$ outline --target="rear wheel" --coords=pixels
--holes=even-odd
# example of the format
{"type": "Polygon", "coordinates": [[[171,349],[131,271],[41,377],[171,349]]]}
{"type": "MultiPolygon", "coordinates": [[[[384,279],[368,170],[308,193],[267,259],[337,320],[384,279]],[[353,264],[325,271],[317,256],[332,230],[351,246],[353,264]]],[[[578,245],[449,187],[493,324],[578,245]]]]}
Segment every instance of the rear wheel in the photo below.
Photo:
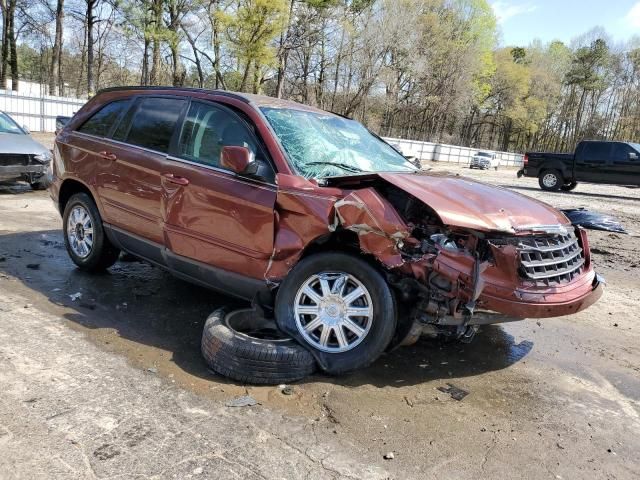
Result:
{"type": "Polygon", "coordinates": [[[106,237],[99,212],[92,198],[85,193],[77,193],[70,198],[65,207],[63,217],[63,229],[66,248],[71,259],[80,268],[91,271],[100,271],[110,267],[118,260],[120,251],[110,243],[109,239],[106,237]]]}
{"type": "Polygon", "coordinates": [[[335,252],[327,252],[311,256],[298,263],[281,284],[276,299],[276,317],[279,327],[295,338],[312,353],[323,371],[333,374],[341,374],[368,366],[382,354],[392,339],[396,326],[396,305],[392,292],[382,275],[362,259],[351,255],[335,252]]]}
{"type": "Polygon", "coordinates": [[[562,176],[559,171],[555,170],[546,170],[541,172],[539,176],[539,184],[542,189],[548,191],[555,191],[559,190],[564,183],[562,176]]]}

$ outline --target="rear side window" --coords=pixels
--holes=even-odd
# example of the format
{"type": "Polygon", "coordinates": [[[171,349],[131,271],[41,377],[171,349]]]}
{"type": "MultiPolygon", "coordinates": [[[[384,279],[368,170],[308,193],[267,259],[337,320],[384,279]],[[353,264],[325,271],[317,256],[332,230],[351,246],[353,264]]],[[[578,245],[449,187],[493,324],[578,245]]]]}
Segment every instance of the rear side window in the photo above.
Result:
{"type": "Polygon", "coordinates": [[[85,133],[102,137],[108,136],[109,132],[120,116],[126,109],[128,107],[130,100],[126,99],[112,102],[104,106],[86,121],[81,126],[78,131],[85,133]]]}
{"type": "Polygon", "coordinates": [[[132,144],[165,153],[168,152],[171,139],[182,110],[186,102],[182,99],[166,98],[146,98],[141,101],[140,105],[132,119],[128,136],[126,142],[132,144]]]}
{"type": "Polygon", "coordinates": [[[609,157],[609,153],[611,148],[611,144],[609,143],[590,142],[585,144],[583,151],[583,157],[584,161],[588,162],[597,163],[606,163],[609,157]]]}

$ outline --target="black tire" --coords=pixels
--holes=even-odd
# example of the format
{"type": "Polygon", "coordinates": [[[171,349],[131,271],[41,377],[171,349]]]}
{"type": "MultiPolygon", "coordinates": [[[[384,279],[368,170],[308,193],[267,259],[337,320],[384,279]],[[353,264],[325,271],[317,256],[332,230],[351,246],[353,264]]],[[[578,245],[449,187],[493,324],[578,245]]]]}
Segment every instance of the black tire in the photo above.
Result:
{"type": "Polygon", "coordinates": [[[397,308],[394,296],[383,276],[372,266],[358,257],[340,252],[324,252],[307,257],[298,263],[289,273],[280,286],[276,297],[275,316],[280,328],[304,345],[312,353],[321,369],[330,374],[342,374],[366,367],[378,359],[390,343],[395,333],[397,320],[397,308]],[[322,351],[306,340],[297,327],[294,309],[295,299],[298,291],[309,278],[322,272],[335,272],[337,271],[346,273],[357,279],[366,289],[370,296],[373,309],[373,314],[369,331],[359,344],[347,351],[336,353],[322,351]]]}
{"type": "Polygon", "coordinates": [[[578,185],[577,182],[574,181],[564,185],[559,189],[562,191],[570,191],[574,190],[577,186],[578,185]]]}
{"type": "Polygon", "coordinates": [[[294,340],[279,331],[274,321],[266,320],[254,311],[249,309],[233,310],[223,307],[214,311],[206,321],[202,335],[201,346],[202,354],[210,368],[221,375],[243,383],[260,384],[279,384],[293,382],[304,378],[315,371],[316,365],[313,356],[294,340]]]}
{"type": "Polygon", "coordinates": [[[63,215],[63,234],[66,248],[69,255],[73,262],[80,268],[84,270],[96,272],[105,270],[115,264],[120,254],[120,250],[113,246],[107,237],[104,230],[100,214],[95,203],[91,197],[85,193],[77,193],[70,198],[65,207],[63,215]],[[80,206],[88,212],[93,228],[93,244],[89,254],[83,258],[74,252],[70,244],[68,232],[68,219],[75,206],[80,206]]]}
{"type": "Polygon", "coordinates": [[[561,174],[558,170],[543,170],[539,175],[539,185],[542,190],[549,191],[558,191],[565,183],[563,178],[561,174]],[[552,182],[552,179],[555,179],[555,182],[552,182]]]}

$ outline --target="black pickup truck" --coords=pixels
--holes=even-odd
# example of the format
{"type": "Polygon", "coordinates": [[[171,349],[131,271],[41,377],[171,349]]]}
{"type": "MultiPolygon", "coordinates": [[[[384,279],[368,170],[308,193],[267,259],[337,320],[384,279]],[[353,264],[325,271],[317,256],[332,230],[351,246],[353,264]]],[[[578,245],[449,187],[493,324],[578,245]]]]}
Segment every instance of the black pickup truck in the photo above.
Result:
{"type": "Polygon", "coordinates": [[[578,145],[574,154],[566,154],[533,152],[525,154],[523,169],[518,172],[518,176],[538,177],[540,186],[543,190],[554,191],[559,190],[568,191],[573,190],[579,181],[594,183],[629,185],[640,185],[640,144],[636,143],[609,141],[582,141],[578,145]]]}

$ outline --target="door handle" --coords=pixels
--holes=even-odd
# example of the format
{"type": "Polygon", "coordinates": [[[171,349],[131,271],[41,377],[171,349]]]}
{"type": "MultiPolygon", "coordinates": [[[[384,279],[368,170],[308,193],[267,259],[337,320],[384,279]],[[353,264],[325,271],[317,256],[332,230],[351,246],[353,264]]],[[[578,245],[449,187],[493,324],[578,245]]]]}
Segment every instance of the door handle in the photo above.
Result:
{"type": "Polygon", "coordinates": [[[112,161],[115,161],[117,158],[118,157],[114,154],[110,152],[104,151],[102,151],[97,154],[102,158],[105,159],[112,161]]]}
{"type": "Polygon", "coordinates": [[[162,176],[169,182],[184,186],[186,186],[190,183],[188,179],[183,177],[177,176],[171,173],[166,173],[162,176]]]}

